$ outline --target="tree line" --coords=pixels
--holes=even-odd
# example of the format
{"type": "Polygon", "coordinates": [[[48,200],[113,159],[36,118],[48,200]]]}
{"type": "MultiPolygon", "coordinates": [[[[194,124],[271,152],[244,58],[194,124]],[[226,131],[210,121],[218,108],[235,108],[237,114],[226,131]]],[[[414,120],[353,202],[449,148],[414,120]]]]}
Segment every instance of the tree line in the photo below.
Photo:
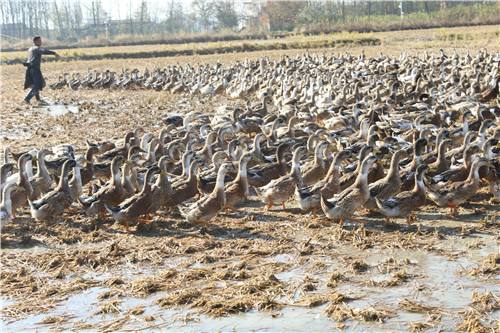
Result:
{"type": "Polygon", "coordinates": [[[106,12],[100,0],[0,0],[2,39],[8,41],[22,40],[41,33],[46,39],[77,43],[83,38],[105,38],[111,40],[121,35],[132,36],[143,36],[157,34],[204,33],[223,32],[239,32],[243,30],[250,32],[315,31],[324,31],[340,29],[369,30],[386,25],[396,25],[407,20],[411,22],[434,20],[438,26],[441,21],[452,20],[481,23],[483,18],[500,17],[499,7],[496,1],[471,2],[467,1],[390,1],[320,0],[298,1],[232,0],[192,0],[190,8],[186,8],[180,0],[152,1],[141,1],[137,7],[132,9],[131,0],[119,2],[129,9],[125,18],[117,19],[106,12]]]}

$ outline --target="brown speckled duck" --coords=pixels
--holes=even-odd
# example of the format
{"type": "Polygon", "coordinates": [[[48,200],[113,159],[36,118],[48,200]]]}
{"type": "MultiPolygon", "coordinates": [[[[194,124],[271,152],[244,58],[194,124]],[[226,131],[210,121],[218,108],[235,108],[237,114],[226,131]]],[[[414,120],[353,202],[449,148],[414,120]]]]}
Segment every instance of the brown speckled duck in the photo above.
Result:
{"type": "Polygon", "coordinates": [[[373,164],[377,162],[377,157],[369,154],[361,163],[360,171],[354,184],[340,193],[336,195],[331,199],[327,200],[325,197],[321,196],[321,206],[323,211],[327,218],[337,221],[342,225],[345,219],[350,218],[352,219],[352,215],[363,206],[370,197],[370,193],[368,187],[368,173],[373,164]]]}
{"type": "Polygon", "coordinates": [[[29,204],[31,209],[31,215],[35,220],[40,221],[52,220],[63,214],[65,210],[72,204],[74,200],[68,182],[68,177],[70,170],[76,166],[76,162],[73,160],[68,160],[64,162],[61,173],[58,186],[53,190],[47,193],[37,200],[33,201],[29,200],[29,204]]]}

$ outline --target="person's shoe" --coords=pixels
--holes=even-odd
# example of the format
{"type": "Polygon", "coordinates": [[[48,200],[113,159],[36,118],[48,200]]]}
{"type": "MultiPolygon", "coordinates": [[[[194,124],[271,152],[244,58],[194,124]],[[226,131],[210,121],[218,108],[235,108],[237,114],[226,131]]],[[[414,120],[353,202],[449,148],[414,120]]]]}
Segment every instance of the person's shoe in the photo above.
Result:
{"type": "Polygon", "coordinates": [[[24,104],[29,105],[30,105],[30,101],[27,99],[23,99],[24,104]]]}
{"type": "Polygon", "coordinates": [[[38,106],[45,106],[49,105],[47,102],[41,99],[36,102],[38,102],[38,106]]]}

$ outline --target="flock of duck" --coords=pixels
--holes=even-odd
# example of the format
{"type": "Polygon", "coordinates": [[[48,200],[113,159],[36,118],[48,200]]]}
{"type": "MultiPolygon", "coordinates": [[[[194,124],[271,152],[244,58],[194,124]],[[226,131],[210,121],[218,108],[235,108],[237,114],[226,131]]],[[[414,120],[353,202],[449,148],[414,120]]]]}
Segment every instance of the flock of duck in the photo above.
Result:
{"type": "Polygon", "coordinates": [[[413,56],[402,54],[398,59],[382,55],[373,58],[346,54],[335,56],[305,54],[292,58],[247,60],[225,67],[221,65],[176,66],[144,72],[124,70],[122,74],[92,71],[82,78],[78,75],[64,76],[52,87],[91,88],[116,86],[159,89],[190,94],[222,94],[243,99],[246,103],[220,106],[210,115],[191,110],[180,115],[167,115],[162,121],[164,125],[159,133],[151,133],[139,128],[133,129],[119,142],[88,140],[84,156],[76,156],[77,147],[67,144],[15,153],[6,147],[1,168],[1,195],[0,216],[3,224],[16,218],[20,210],[28,207],[33,218],[38,221],[52,220],[79,210],[90,216],[108,215],[128,229],[130,224],[151,222],[153,213],[180,214],[191,223],[206,223],[223,211],[241,209],[252,198],[261,200],[269,209],[275,206],[283,207],[292,199],[304,211],[342,223],[346,220],[359,221],[359,212],[378,212],[387,218],[406,217],[409,221],[414,211],[431,204],[451,209],[451,215],[457,215],[459,206],[469,201],[480,191],[496,202],[500,201],[499,118],[499,71],[500,55],[481,50],[476,55],[440,54],[413,56]]]}

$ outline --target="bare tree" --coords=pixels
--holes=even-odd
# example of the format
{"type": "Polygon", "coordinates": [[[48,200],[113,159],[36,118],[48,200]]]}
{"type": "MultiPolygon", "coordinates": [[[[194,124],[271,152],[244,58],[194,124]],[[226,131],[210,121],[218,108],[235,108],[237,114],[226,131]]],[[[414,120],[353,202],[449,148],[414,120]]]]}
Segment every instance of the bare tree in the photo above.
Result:
{"type": "Polygon", "coordinates": [[[193,0],[192,6],[201,26],[204,31],[210,31],[212,27],[213,23],[214,15],[214,3],[210,1],[206,0],[193,0]]]}
{"type": "Polygon", "coordinates": [[[59,37],[62,37],[64,29],[63,24],[61,19],[61,15],[58,8],[57,1],[54,1],[54,9],[57,21],[58,32],[59,37]]]}
{"type": "Polygon", "coordinates": [[[233,28],[237,26],[239,22],[237,13],[235,7],[234,1],[230,0],[226,0],[224,1],[220,1],[214,2],[215,14],[217,21],[218,28],[233,28]]]}

